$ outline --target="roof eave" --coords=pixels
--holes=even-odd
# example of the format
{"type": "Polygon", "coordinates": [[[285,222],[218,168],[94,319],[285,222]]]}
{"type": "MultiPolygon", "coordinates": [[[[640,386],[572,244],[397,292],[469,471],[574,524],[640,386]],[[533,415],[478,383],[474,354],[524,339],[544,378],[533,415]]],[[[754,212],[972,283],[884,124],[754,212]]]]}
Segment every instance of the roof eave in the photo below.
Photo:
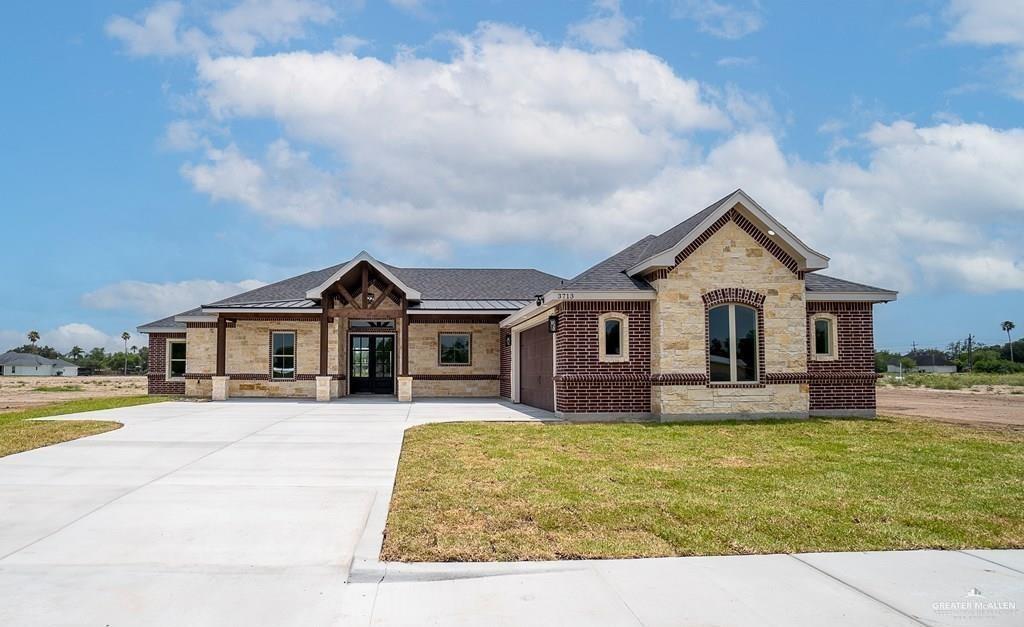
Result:
{"type": "Polygon", "coordinates": [[[182,333],[186,331],[186,328],[176,327],[167,327],[145,326],[136,327],[136,331],[141,334],[173,333],[182,333]]]}
{"type": "Polygon", "coordinates": [[[360,253],[318,286],[306,291],[305,298],[317,300],[321,298],[324,291],[361,262],[366,261],[403,292],[408,300],[413,301],[421,300],[421,293],[403,282],[383,264],[377,260],[364,250],[360,253]]]}
{"type": "Polygon", "coordinates": [[[883,302],[891,302],[897,300],[898,292],[894,291],[850,292],[837,291],[831,292],[814,291],[805,293],[807,302],[870,302],[874,303],[883,302]]]}
{"type": "Polygon", "coordinates": [[[747,194],[741,190],[737,190],[699,224],[671,248],[647,257],[628,269],[627,274],[631,276],[645,275],[653,271],[674,267],[676,256],[709,228],[723,215],[737,204],[741,204],[759,219],[769,225],[784,242],[799,253],[804,260],[799,269],[803,271],[812,271],[826,269],[829,261],[828,257],[816,251],[805,244],[747,194]]]}

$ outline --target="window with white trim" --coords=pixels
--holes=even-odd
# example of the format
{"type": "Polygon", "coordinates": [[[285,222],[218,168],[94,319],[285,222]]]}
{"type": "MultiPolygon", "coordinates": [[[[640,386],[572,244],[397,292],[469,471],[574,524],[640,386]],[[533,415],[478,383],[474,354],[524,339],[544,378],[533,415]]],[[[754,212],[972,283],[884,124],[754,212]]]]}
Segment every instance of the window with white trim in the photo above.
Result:
{"type": "Polygon", "coordinates": [[[751,307],[735,304],[727,304],[711,308],[708,313],[710,381],[721,383],[739,383],[756,382],[758,378],[758,356],[757,311],[751,307]]]}
{"type": "Polygon", "coordinates": [[[272,333],[272,370],[271,375],[272,379],[276,379],[287,380],[295,378],[295,346],[296,336],[295,332],[282,332],[276,331],[272,333]]]}
{"type": "Polygon", "coordinates": [[[811,347],[812,359],[821,361],[838,359],[838,354],[836,317],[832,314],[820,313],[812,316],[810,321],[811,347]]]}
{"type": "Polygon", "coordinates": [[[439,364],[445,366],[449,365],[454,366],[466,366],[471,365],[471,355],[472,335],[469,333],[461,333],[443,332],[438,334],[438,346],[439,348],[438,359],[439,364]]]}
{"type": "Polygon", "coordinates": [[[167,366],[166,379],[184,379],[186,371],[186,367],[187,345],[185,340],[168,340],[166,348],[167,362],[167,366]]]}
{"type": "Polygon", "coordinates": [[[616,312],[609,312],[598,317],[599,360],[606,362],[623,362],[629,360],[628,315],[616,312]]]}

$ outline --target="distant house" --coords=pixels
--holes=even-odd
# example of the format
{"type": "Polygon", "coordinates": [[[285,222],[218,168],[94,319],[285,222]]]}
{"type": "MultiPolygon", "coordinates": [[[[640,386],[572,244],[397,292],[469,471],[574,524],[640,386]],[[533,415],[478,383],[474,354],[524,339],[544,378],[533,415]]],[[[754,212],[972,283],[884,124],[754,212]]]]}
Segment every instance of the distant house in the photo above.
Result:
{"type": "Polygon", "coordinates": [[[29,353],[17,353],[12,351],[0,355],[0,375],[7,376],[78,376],[78,366],[60,359],[51,359],[29,353]]]}
{"type": "MultiPolygon", "coordinates": [[[[913,361],[916,365],[912,368],[903,368],[902,372],[912,372],[950,374],[957,373],[957,366],[947,358],[943,352],[933,349],[912,351],[902,356],[913,361]]],[[[900,374],[901,370],[898,360],[887,364],[887,373],[892,374],[900,374]]]]}

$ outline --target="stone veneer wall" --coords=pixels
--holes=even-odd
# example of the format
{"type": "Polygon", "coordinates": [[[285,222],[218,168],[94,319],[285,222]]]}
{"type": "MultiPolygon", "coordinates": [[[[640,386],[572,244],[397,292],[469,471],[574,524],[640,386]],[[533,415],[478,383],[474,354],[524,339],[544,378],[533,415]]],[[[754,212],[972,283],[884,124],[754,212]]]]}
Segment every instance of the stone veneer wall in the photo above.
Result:
{"type": "Polygon", "coordinates": [[[650,376],[651,351],[650,330],[650,303],[646,301],[568,301],[557,306],[558,328],[555,339],[555,407],[558,412],[569,414],[615,413],[622,414],[649,414],[651,409],[650,376]],[[608,312],[624,313],[628,319],[628,362],[603,362],[599,360],[599,316],[608,312]]]}
{"type": "Polygon", "coordinates": [[[461,322],[456,318],[450,321],[423,323],[412,318],[409,328],[409,368],[413,381],[413,398],[432,397],[495,397],[499,395],[500,361],[500,331],[497,323],[461,322]],[[442,332],[471,333],[471,364],[466,366],[440,365],[438,353],[438,335],[442,332]]]}
{"type": "Polygon", "coordinates": [[[666,274],[651,281],[658,293],[651,312],[652,377],[651,410],[654,415],[666,420],[712,414],[745,415],[808,415],[809,391],[806,381],[807,359],[807,321],[804,280],[756,239],[768,236],[741,228],[735,218],[724,218],[716,230],[666,274]],[[749,385],[710,384],[708,377],[707,350],[707,309],[701,296],[717,289],[742,288],[764,296],[762,311],[764,371],[760,373],[760,383],[749,385]]]}
{"type": "Polygon", "coordinates": [[[810,385],[810,413],[840,414],[847,411],[855,415],[873,415],[876,408],[876,380],[878,376],[874,370],[873,313],[873,303],[857,302],[807,302],[807,325],[809,329],[811,315],[818,313],[829,313],[836,316],[838,359],[826,361],[810,360],[810,340],[807,344],[810,385]]]}
{"type": "MultiPolygon", "coordinates": [[[[244,397],[292,397],[315,398],[315,378],[319,373],[319,322],[311,319],[289,319],[282,316],[268,317],[264,320],[240,320],[226,328],[225,345],[225,374],[230,378],[229,395],[244,397]],[[296,333],[296,376],[294,380],[271,380],[271,331],[292,331],[296,333]]],[[[210,378],[216,373],[216,328],[214,323],[190,323],[187,329],[188,354],[185,395],[201,397],[212,395],[212,384],[210,378]]],[[[335,321],[328,332],[328,374],[338,375],[338,333],[335,321]]],[[[332,394],[337,396],[338,381],[332,383],[332,394]]]]}
{"type": "Polygon", "coordinates": [[[167,381],[166,376],[167,369],[166,358],[166,345],[168,339],[186,339],[186,333],[150,333],[149,337],[148,358],[148,394],[155,395],[183,395],[186,391],[186,381],[167,381]]]}

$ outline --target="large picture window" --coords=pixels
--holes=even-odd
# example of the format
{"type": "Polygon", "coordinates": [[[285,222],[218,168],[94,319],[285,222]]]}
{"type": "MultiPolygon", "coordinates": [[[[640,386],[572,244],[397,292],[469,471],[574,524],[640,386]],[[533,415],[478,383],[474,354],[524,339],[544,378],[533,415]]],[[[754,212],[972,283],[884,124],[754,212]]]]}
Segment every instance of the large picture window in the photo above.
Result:
{"type": "Polygon", "coordinates": [[[167,373],[166,375],[168,379],[183,379],[186,371],[186,342],[183,340],[168,341],[167,346],[167,373]]]}
{"type": "Polygon", "coordinates": [[[711,382],[756,382],[758,378],[758,357],[757,312],[752,308],[741,305],[729,304],[712,308],[709,312],[709,344],[710,378],[711,382]]]}
{"type": "Polygon", "coordinates": [[[438,341],[439,347],[439,363],[442,365],[471,365],[471,334],[467,333],[440,333],[438,341]]]}
{"type": "Polygon", "coordinates": [[[295,379],[295,332],[272,332],[272,379],[295,379]]]}

